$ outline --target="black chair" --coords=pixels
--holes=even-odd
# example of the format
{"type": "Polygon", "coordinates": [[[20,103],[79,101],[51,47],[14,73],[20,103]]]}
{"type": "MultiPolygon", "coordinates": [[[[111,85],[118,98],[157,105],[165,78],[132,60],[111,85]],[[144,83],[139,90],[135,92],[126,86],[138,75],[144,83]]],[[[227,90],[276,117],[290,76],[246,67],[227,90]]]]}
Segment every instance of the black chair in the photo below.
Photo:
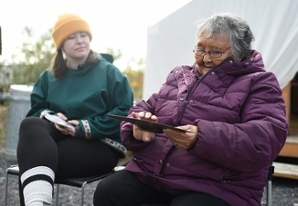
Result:
{"type": "Polygon", "coordinates": [[[274,171],[274,165],[271,164],[269,168],[268,178],[265,189],[266,191],[266,201],[265,203],[261,203],[261,206],[272,206],[272,182],[274,171]]]}
{"type": "MultiPolygon", "coordinates": [[[[106,174],[102,174],[97,176],[92,176],[81,178],[61,178],[55,179],[56,188],[55,195],[55,206],[59,206],[59,189],[61,184],[74,187],[81,188],[81,201],[80,205],[83,206],[84,204],[84,190],[86,185],[93,182],[98,181],[112,174],[125,168],[125,165],[130,161],[132,157],[131,153],[128,153],[128,154],[127,158],[120,159],[117,166],[114,169],[114,170],[106,174]]],[[[11,165],[6,171],[5,195],[4,198],[5,198],[4,203],[5,206],[7,205],[8,191],[8,183],[9,175],[12,175],[19,176],[19,169],[18,165],[11,165]]]]}
{"type": "MultiPolygon", "coordinates": [[[[118,166],[116,166],[112,172],[102,175],[95,176],[83,178],[66,178],[56,179],[55,181],[56,187],[55,200],[56,198],[55,206],[59,206],[59,185],[61,184],[79,188],[81,188],[81,204],[79,205],[83,206],[84,202],[84,189],[86,185],[93,182],[98,181],[116,172],[125,168],[125,166],[132,157],[132,156],[125,160],[124,158],[123,162],[119,161],[118,166]]],[[[268,176],[268,178],[265,189],[266,198],[266,202],[265,203],[261,203],[261,206],[272,206],[272,182],[274,171],[274,166],[270,165],[268,176]]],[[[10,175],[14,175],[19,176],[19,170],[18,165],[12,165],[7,169],[6,174],[5,195],[5,205],[7,205],[8,180],[8,176],[10,175]]],[[[164,204],[158,203],[144,203],[139,206],[169,206],[164,204]]]]}

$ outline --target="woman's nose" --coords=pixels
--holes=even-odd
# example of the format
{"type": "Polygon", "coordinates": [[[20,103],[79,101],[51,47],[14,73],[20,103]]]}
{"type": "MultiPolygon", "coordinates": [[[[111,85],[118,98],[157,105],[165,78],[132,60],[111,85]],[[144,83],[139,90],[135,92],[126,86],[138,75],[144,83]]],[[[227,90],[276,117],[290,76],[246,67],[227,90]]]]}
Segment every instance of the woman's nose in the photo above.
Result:
{"type": "Polygon", "coordinates": [[[210,62],[211,61],[211,57],[210,52],[206,52],[204,56],[203,57],[203,61],[206,62],[210,62]]]}
{"type": "Polygon", "coordinates": [[[77,40],[77,42],[82,42],[82,38],[80,37],[78,37],[77,40]]]}
{"type": "Polygon", "coordinates": [[[78,42],[82,42],[83,38],[79,35],[77,36],[76,37],[76,41],[78,42]]]}

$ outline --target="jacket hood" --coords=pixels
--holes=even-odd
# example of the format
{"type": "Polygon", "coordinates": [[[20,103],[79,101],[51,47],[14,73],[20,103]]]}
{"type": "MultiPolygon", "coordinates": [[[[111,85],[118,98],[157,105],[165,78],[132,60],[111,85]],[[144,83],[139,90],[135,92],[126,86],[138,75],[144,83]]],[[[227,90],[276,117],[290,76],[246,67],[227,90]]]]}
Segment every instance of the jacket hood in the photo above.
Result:
{"type": "Polygon", "coordinates": [[[253,49],[251,58],[248,59],[241,62],[236,62],[233,57],[229,57],[226,59],[220,64],[210,70],[210,71],[219,70],[224,73],[228,76],[238,76],[259,72],[265,72],[264,64],[263,62],[262,55],[258,52],[254,50],[253,49]]]}

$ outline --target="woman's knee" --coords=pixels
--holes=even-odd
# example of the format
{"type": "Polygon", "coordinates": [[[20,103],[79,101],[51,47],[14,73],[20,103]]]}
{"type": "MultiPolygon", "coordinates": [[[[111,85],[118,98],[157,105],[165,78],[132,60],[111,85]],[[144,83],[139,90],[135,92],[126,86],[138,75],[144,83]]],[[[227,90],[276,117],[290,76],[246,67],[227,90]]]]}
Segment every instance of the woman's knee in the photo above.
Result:
{"type": "Polygon", "coordinates": [[[102,203],[106,203],[110,201],[108,199],[111,197],[115,197],[115,193],[117,193],[117,191],[116,191],[118,187],[114,185],[114,184],[110,182],[111,176],[107,177],[101,181],[99,183],[97,186],[93,196],[93,202],[94,206],[101,205],[106,205],[102,203]]]}
{"type": "Polygon", "coordinates": [[[50,123],[45,120],[41,119],[37,117],[28,117],[24,119],[23,119],[20,124],[19,133],[18,150],[20,149],[24,150],[28,150],[28,148],[31,148],[37,145],[38,146],[47,144],[47,146],[49,145],[49,141],[45,141],[47,138],[44,137],[48,136],[52,138],[49,134],[51,133],[51,127],[50,123]]]}
{"type": "Polygon", "coordinates": [[[171,205],[176,206],[183,205],[187,205],[191,206],[193,205],[212,206],[228,206],[228,204],[224,201],[223,200],[212,195],[206,193],[196,192],[188,192],[177,195],[175,198],[174,198],[171,205]]]}
{"type": "Polygon", "coordinates": [[[21,121],[20,126],[20,131],[26,131],[32,127],[37,128],[35,127],[40,126],[41,122],[45,120],[39,119],[41,118],[30,116],[32,117],[27,117],[21,121]]]}
{"type": "Polygon", "coordinates": [[[130,172],[123,170],[115,173],[105,178],[101,181],[98,184],[94,194],[93,200],[94,206],[101,205],[121,205],[121,202],[127,198],[131,198],[127,196],[127,191],[132,189],[131,188],[131,183],[130,185],[131,176],[133,176],[130,172]],[[129,184],[126,183],[129,182],[129,184]],[[128,187],[126,186],[129,185],[128,187]]]}

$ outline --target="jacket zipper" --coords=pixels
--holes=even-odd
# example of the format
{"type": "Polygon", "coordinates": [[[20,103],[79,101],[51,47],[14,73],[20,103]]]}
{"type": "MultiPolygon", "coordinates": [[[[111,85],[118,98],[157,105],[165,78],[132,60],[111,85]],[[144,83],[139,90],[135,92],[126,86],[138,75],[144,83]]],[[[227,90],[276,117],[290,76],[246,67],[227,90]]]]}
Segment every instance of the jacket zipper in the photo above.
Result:
{"type": "Polygon", "coordinates": [[[224,183],[228,183],[226,182],[228,181],[224,180],[224,176],[226,169],[227,168],[224,168],[221,174],[221,182],[224,183]]]}
{"type": "MultiPolygon", "coordinates": [[[[179,118],[178,121],[179,123],[181,119],[186,108],[193,93],[197,87],[199,83],[203,78],[203,76],[199,76],[201,77],[198,77],[194,87],[193,88],[190,92],[188,96],[187,97],[186,102],[185,100],[184,105],[182,113],[179,118]]],[[[183,67],[182,66],[183,72],[182,70],[184,78],[184,79],[186,83],[188,92],[189,90],[189,89],[186,76],[185,75],[183,67]]]]}

